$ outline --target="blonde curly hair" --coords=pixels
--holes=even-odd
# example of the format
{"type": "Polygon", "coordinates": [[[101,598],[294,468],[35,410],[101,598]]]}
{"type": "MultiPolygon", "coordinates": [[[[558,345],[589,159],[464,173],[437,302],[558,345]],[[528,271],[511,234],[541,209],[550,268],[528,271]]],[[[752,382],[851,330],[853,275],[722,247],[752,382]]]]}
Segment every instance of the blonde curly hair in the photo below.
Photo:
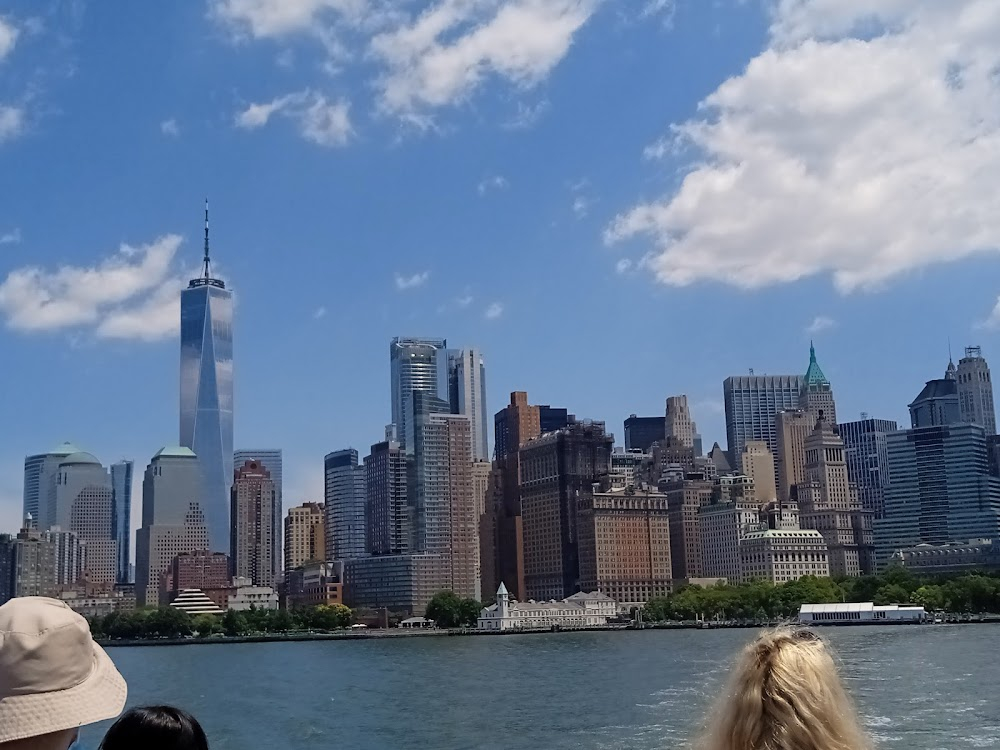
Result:
{"type": "Polygon", "coordinates": [[[766,632],[745,648],[733,670],[728,687],[709,719],[707,730],[696,746],[698,750],[870,750],[872,746],[861,725],[857,712],[842,683],[835,663],[823,640],[810,630],[786,627],[766,632]]]}

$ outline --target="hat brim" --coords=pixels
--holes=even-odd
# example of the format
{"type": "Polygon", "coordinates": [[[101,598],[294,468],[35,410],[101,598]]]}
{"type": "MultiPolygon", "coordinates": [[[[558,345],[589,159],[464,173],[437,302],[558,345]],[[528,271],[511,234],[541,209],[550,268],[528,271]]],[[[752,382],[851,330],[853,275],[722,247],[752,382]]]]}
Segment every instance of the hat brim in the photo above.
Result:
{"type": "Polygon", "coordinates": [[[10,696],[0,699],[0,744],[12,741],[71,729],[117,717],[125,706],[127,691],[125,680],[102,648],[94,642],[94,666],[90,675],[80,684],[65,690],[23,695],[10,696]]]}

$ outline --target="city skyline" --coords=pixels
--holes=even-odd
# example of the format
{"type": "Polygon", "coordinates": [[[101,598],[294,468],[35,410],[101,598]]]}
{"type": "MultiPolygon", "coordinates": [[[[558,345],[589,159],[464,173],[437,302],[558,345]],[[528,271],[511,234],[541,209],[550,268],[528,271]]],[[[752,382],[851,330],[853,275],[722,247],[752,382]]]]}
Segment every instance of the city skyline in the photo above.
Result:
{"type": "MultiPolygon", "coordinates": [[[[394,335],[442,335],[455,345],[480,348],[488,363],[492,414],[513,390],[606,422],[620,445],[627,415],[660,415],[665,395],[686,393],[706,449],[723,440],[719,382],[737,373],[803,373],[805,344],[815,336],[825,374],[837,389],[838,419],[857,420],[862,412],[906,424],[906,402],[946,359],[948,345],[982,344],[986,358],[998,356],[989,324],[998,289],[990,252],[998,245],[976,172],[929,210],[896,201],[914,192],[904,184],[874,195],[853,188],[879,183],[883,164],[924,184],[938,184],[922,153],[942,153],[935,142],[866,159],[867,129],[827,138],[830,111],[801,92],[816,90],[810,40],[875,55],[881,38],[854,39],[853,9],[833,29],[809,7],[793,18],[751,3],[677,3],[674,16],[616,13],[608,4],[576,4],[579,16],[536,20],[554,42],[513,70],[489,55],[437,101],[379,55],[360,54],[334,83],[314,32],[336,21],[307,12],[282,30],[224,0],[136,11],[94,5],[40,15],[35,2],[16,0],[5,6],[0,54],[0,159],[7,174],[33,176],[0,189],[0,348],[17,366],[4,371],[0,418],[18,428],[0,437],[0,527],[14,529],[20,521],[24,459],[68,439],[96,456],[134,459],[133,528],[138,518],[138,470],[158,448],[176,443],[177,296],[200,262],[200,199],[210,195],[221,254],[217,275],[237,291],[238,445],[275,445],[285,450],[285,506],[322,499],[322,456],[345,445],[366,451],[389,421],[384,345],[394,335]],[[683,178],[712,178],[728,164],[713,117],[745,126],[736,155],[749,171],[715,202],[707,195],[690,203],[691,214],[663,216],[673,197],[691,197],[683,178]],[[785,173],[781,167],[835,163],[867,165],[861,173],[810,172],[805,206],[766,192],[753,176],[785,173]],[[659,344],[644,321],[698,321],[668,344],[659,344]],[[140,69],[151,52],[174,61],[138,90],[128,72],[140,69]],[[801,101],[799,126],[817,139],[785,138],[781,116],[790,100],[801,101]],[[748,195],[770,200],[749,225],[729,221],[748,195]],[[983,231],[932,224],[947,215],[974,218],[983,231]],[[409,95],[390,103],[376,81],[400,81],[409,95]],[[555,284],[579,301],[556,319],[555,284]],[[659,94],[619,84],[640,72],[659,94]],[[851,221],[830,213],[846,203],[858,208],[851,221]],[[780,144],[759,154],[745,151],[750,143],[780,144]],[[677,144],[671,131],[707,139],[677,144]],[[667,234],[683,239],[666,254],[667,234]]],[[[949,134],[979,120],[971,103],[937,79],[936,66],[912,64],[899,79],[909,91],[937,85],[940,110],[904,112],[892,96],[872,116],[901,131],[919,120],[957,149],[975,146],[949,134]]],[[[880,18],[905,55],[932,61],[952,47],[982,55],[950,15],[917,3],[880,18]],[[941,49],[923,49],[921,28],[933,28],[941,49]]],[[[486,5],[460,18],[435,50],[497,21],[486,5]]],[[[415,20],[404,13],[384,33],[406,31],[415,20]]],[[[849,95],[837,107],[861,106],[849,95]]]]}

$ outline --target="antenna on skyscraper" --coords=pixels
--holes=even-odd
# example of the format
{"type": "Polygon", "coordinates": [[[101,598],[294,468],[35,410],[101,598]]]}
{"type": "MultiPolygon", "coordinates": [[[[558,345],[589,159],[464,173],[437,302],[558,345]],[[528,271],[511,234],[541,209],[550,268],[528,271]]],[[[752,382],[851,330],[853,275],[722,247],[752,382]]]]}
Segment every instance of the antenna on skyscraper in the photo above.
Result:
{"type": "Polygon", "coordinates": [[[208,203],[207,197],[205,200],[205,220],[204,253],[204,279],[210,279],[210,266],[209,243],[209,226],[208,203]]]}

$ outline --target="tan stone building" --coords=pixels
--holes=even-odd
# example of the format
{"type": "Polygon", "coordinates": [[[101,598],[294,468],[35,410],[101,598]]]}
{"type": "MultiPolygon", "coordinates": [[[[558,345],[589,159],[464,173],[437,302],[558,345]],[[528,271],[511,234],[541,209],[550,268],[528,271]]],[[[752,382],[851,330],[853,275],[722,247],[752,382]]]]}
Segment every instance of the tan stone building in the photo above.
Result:
{"type": "Polygon", "coordinates": [[[277,531],[274,527],[274,510],[277,499],[275,486],[267,469],[257,460],[249,460],[235,470],[231,494],[231,562],[234,577],[249,578],[255,586],[273,586],[276,572],[273,568],[273,545],[277,531]]]}
{"type": "Polygon", "coordinates": [[[805,575],[828,577],[830,572],[826,542],[817,530],[805,530],[761,529],[748,533],[740,542],[740,561],[744,580],[764,580],[777,584],[795,580],[805,575]]]}
{"type": "Polygon", "coordinates": [[[841,576],[856,576],[874,572],[873,512],[862,510],[855,485],[849,480],[843,441],[835,431],[833,425],[821,414],[805,443],[806,468],[804,481],[798,485],[799,520],[802,529],[815,529],[823,535],[828,547],[831,574],[841,576]]]}
{"type": "Polygon", "coordinates": [[[325,545],[325,504],[308,502],[298,507],[290,508],[284,520],[284,570],[289,571],[302,566],[309,562],[324,562],[326,558],[325,545]]]}
{"type": "Polygon", "coordinates": [[[711,480],[697,479],[686,479],[664,485],[663,490],[667,498],[670,541],[670,550],[672,578],[676,580],[681,579],[702,578],[701,541],[699,529],[699,517],[700,509],[712,501],[714,484],[711,480]]]}
{"type": "Polygon", "coordinates": [[[605,487],[582,499],[578,509],[577,524],[579,542],[580,587],[582,591],[599,591],[622,605],[643,605],[654,597],[666,596],[671,590],[670,528],[666,496],[647,486],[620,488],[605,487]]]}
{"type": "Polygon", "coordinates": [[[753,481],[756,501],[762,505],[777,499],[777,493],[775,477],[776,472],[774,457],[765,441],[747,441],[744,447],[741,462],[743,473],[753,481]]]}
{"type": "Polygon", "coordinates": [[[692,419],[686,395],[667,397],[666,402],[666,428],[665,433],[668,442],[677,447],[694,448],[694,437],[697,431],[696,425],[692,419]]]}
{"type": "Polygon", "coordinates": [[[699,509],[699,528],[702,569],[702,575],[707,578],[724,578],[733,584],[743,580],[740,552],[740,542],[749,533],[761,527],[760,507],[754,499],[735,497],[731,499],[719,499],[699,509]]]}
{"type": "Polygon", "coordinates": [[[777,495],[779,500],[786,501],[792,499],[795,486],[805,480],[805,440],[814,427],[815,417],[810,418],[809,414],[802,410],[785,410],[778,413],[775,418],[776,422],[777,448],[776,463],[778,481],[777,486],[777,495]]]}
{"type": "Polygon", "coordinates": [[[162,448],[152,459],[145,472],[143,483],[142,524],[136,535],[136,598],[139,606],[156,606],[159,602],[161,577],[179,554],[209,549],[209,538],[203,506],[202,476],[196,455],[187,447],[162,448]]]}

